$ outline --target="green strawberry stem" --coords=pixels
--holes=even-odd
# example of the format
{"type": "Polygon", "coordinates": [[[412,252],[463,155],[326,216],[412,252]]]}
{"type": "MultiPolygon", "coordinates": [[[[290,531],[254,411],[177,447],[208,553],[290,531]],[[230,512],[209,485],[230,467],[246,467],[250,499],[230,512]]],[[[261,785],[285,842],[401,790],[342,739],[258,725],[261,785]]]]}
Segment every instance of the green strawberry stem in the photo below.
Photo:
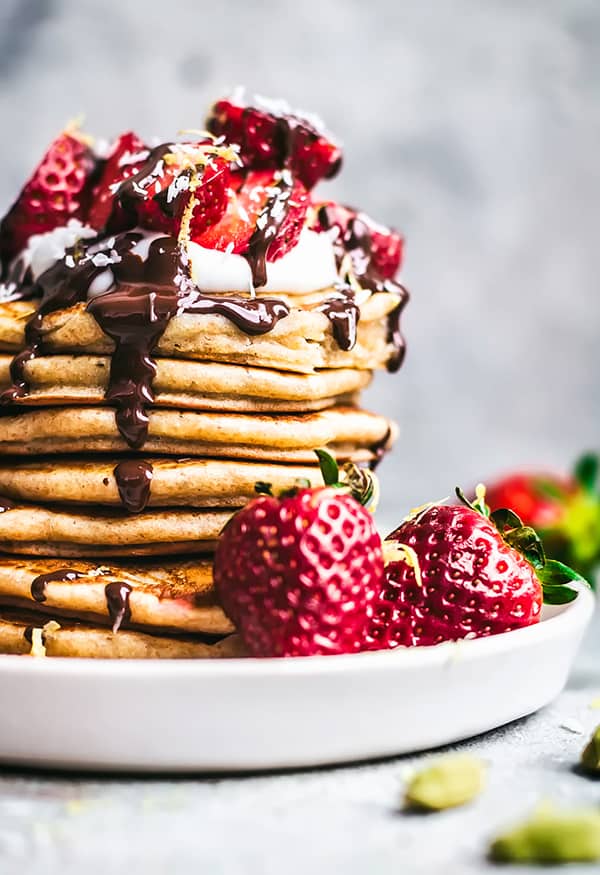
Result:
{"type": "MultiPolygon", "coordinates": [[[[373,513],[378,502],[379,492],[379,486],[378,481],[374,473],[349,462],[344,465],[341,472],[337,462],[326,450],[318,449],[315,452],[319,461],[319,465],[325,486],[344,490],[373,513]]],[[[293,497],[300,489],[311,488],[311,483],[309,479],[298,478],[294,486],[278,494],[279,499],[293,497]]],[[[254,488],[255,492],[273,497],[272,484],[258,480],[254,488]]]]}
{"type": "Polygon", "coordinates": [[[375,474],[368,469],[360,468],[352,462],[348,462],[343,466],[341,474],[337,461],[325,450],[316,448],[315,452],[318,458],[322,476],[326,486],[345,490],[361,504],[373,513],[376,508],[379,496],[379,484],[375,474]]]}
{"type": "Polygon", "coordinates": [[[531,526],[524,526],[519,516],[508,508],[501,508],[491,513],[485,502],[485,488],[481,485],[477,487],[475,502],[469,501],[458,486],[455,491],[460,501],[490,520],[494,524],[504,541],[523,556],[533,567],[542,586],[544,602],[548,604],[563,604],[573,601],[577,595],[577,590],[568,584],[575,582],[589,586],[589,582],[576,571],[563,563],[546,557],[542,542],[536,531],[531,526]]]}

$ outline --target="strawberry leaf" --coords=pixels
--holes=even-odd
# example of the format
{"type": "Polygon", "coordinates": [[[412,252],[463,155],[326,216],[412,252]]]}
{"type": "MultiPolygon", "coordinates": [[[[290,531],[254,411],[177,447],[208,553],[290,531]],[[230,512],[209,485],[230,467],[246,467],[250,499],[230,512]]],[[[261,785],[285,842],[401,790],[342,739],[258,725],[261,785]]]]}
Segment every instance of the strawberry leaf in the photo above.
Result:
{"type": "Polygon", "coordinates": [[[254,491],[258,494],[263,494],[271,496],[273,495],[272,490],[272,484],[260,481],[255,483],[254,491]]]}
{"type": "Polygon", "coordinates": [[[492,513],[490,518],[501,534],[511,530],[522,528],[523,524],[519,516],[511,510],[507,508],[500,508],[492,513]]]}
{"type": "Polygon", "coordinates": [[[559,585],[555,586],[551,585],[543,587],[543,599],[545,604],[556,605],[566,604],[574,601],[578,594],[577,590],[564,585],[559,585]]]}
{"type": "Polygon", "coordinates": [[[586,492],[593,495],[597,491],[599,484],[600,462],[597,454],[593,453],[587,453],[580,458],[575,465],[574,474],[576,480],[586,492]]]}
{"type": "Polygon", "coordinates": [[[544,586],[561,586],[571,582],[576,582],[581,583],[589,587],[588,581],[576,571],[558,560],[547,559],[543,567],[537,570],[537,575],[544,586]]]}
{"type": "Polygon", "coordinates": [[[315,452],[319,460],[319,464],[321,472],[325,485],[330,486],[334,486],[339,485],[339,468],[336,461],[327,451],[320,449],[316,449],[315,452]]]}

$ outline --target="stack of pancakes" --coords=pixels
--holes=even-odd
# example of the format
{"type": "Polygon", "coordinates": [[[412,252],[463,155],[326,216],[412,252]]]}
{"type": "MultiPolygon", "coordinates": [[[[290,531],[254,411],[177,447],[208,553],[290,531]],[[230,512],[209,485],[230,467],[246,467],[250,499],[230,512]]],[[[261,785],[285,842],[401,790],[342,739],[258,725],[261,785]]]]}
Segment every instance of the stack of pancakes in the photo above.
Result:
{"type": "Polygon", "coordinates": [[[374,465],[393,441],[396,427],[385,418],[360,409],[357,398],[376,368],[398,364],[402,349],[397,319],[406,298],[401,287],[364,293],[358,306],[333,288],[306,295],[247,293],[202,295],[198,290],[182,304],[178,282],[154,282],[156,259],[173,257],[168,238],[153,234],[144,255],[134,253],[136,240],[118,239],[119,257],[98,259],[98,243],[91,246],[75,267],[64,258],[42,276],[34,288],[43,298],[13,299],[0,303],[0,551],[0,652],[26,653],[43,647],[48,655],[99,657],[216,657],[240,654],[241,646],[214,595],[211,554],[221,530],[234,511],[254,496],[256,483],[270,483],[274,492],[292,487],[299,481],[321,482],[314,448],[326,448],[338,459],[374,465]],[[113,269],[113,289],[96,298],[91,294],[103,272],[113,269]],[[354,336],[339,340],[345,320],[354,336]],[[160,328],[148,342],[148,327],[160,323],[160,328]],[[76,273],[78,296],[68,297],[76,273]],[[160,306],[178,295],[175,309],[160,306]]]}

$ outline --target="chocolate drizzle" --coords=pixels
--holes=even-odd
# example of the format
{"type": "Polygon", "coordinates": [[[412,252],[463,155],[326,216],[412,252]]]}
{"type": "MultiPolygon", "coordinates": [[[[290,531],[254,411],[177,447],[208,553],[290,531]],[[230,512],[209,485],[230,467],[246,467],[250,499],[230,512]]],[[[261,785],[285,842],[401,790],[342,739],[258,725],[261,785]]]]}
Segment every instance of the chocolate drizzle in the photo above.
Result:
{"type": "Polygon", "coordinates": [[[373,459],[369,462],[368,466],[371,471],[375,471],[378,466],[386,454],[391,436],[391,428],[388,428],[382,438],[371,446],[370,449],[373,454],[373,459]]]}
{"type": "Polygon", "coordinates": [[[275,190],[268,200],[257,220],[255,229],[249,241],[247,250],[243,254],[251,269],[254,287],[260,287],[266,285],[267,281],[266,258],[269,247],[275,238],[286,219],[289,212],[291,196],[294,184],[293,178],[288,170],[281,171],[280,179],[274,186],[275,190]]]}
{"type": "Polygon", "coordinates": [[[127,583],[120,581],[115,581],[106,585],[105,590],[106,603],[112,626],[113,633],[117,633],[123,623],[129,623],[131,617],[130,604],[130,596],[133,588],[127,583]]]}
{"type": "Polygon", "coordinates": [[[335,295],[328,298],[316,309],[325,314],[331,323],[334,337],[340,349],[346,351],[350,350],[355,346],[357,338],[357,327],[360,316],[360,309],[354,299],[354,294],[349,287],[340,285],[335,295]]]}
{"type": "Polygon", "coordinates": [[[48,583],[55,582],[69,582],[85,576],[73,569],[65,568],[43,574],[34,578],[30,587],[31,596],[33,600],[39,603],[43,603],[46,599],[46,588],[48,583]]]}
{"type": "MultiPolygon", "coordinates": [[[[391,372],[397,371],[401,365],[405,354],[405,342],[400,329],[400,317],[409,297],[408,291],[401,285],[393,280],[381,277],[374,266],[371,256],[372,238],[369,226],[357,215],[353,216],[344,231],[339,225],[335,215],[335,210],[324,204],[318,211],[318,224],[323,231],[338,228],[338,234],[332,240],[338,270],[343,273],[346,265],[346,258],[350,260],[351,272],[360,287],[373,293],[382,292],[390,293],[399,297],[398,305],[392,310],[388,317],[388,331],[387,340],[394,350],[387,363],[387,369],[391,372]]],[[[342,282],[350,283],[351,278],[348,270],[346,276],[342,276],[342,282]]],[[[334,322],[334,334],[341,347],[340,340],[336,334],[334,322]]],[[[343,312],[343,308],[339,304],[339,312],[343,312]]],[[[352,319],[351,313],[347,318],[352,319]]]]}
{"type": "Polygon", "coordinates": [[[114,474],[122,504],[131,513],[141,513],[146,507],[150,497],[153,468],[152,464],[144,460],[128,459],[119,463],[114,470],[114,474]]]}

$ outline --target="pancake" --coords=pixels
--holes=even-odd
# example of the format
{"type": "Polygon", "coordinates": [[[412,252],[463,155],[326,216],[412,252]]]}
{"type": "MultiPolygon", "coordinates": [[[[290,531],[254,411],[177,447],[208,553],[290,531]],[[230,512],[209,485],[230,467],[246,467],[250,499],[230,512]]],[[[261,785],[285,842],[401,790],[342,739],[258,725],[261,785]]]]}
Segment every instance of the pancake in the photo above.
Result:
{"type": "MultiPolygon", "coordinates": [[[[372,375],[367,371],[344,369],[323,370],[313,374],[300,374],[210,362],[184,361],[177,359],[157,359],[153,387],[156,407],[251,412],[300,412],[323,409],[352,398],[354,394],[368,385],[372,375]]],[[[54,355],[37,358],[26,365],[24,374],[30,388],[28,394],[22,398],[21,403],[31,405],[78,404],[102,404],[107,388],[111,362],[109,357],[81,355],[77,356],[54,355]]],[[[0,391],[11,385],[10,370],[11,356],[0,355],[0,391]]]]}
{"type": "MultiPolygon", "coordinates": [[[[353,407],[337,407],[327,410],[301,415],[249,415],[229,413],[178,411],[160,409],[150,410],[148,438],[143,447],[145,453],[251,459],[313,464],[315,447],[326,448],[340,460],[371,461],[392,445],[397,433],[395,425],[385,418],[353,407]]],[[[90,452],[107,453],[128,451],[129,447],[118,432],[112,408],[84,407],[66,407],[5,414],[0,419],[0,455],[29,455],[90,452]]]]}
{"type": "MultiPolygon", "coordinates": [[[[179,555],[185,553],[212,553],[219,535],[232,513],[216,510],[158,510],[135,514],[95,508],[86,513],[32,504],[19,503],[0,513],[0,552],[53,557],[82,557],[179,555]]],[[[7,503],[0,500],[0,505],[7,503]]]]}
{"type": "Polygon", "coordinates": [[[309,480],[312,485],[322,485],[322,478],[318,466],[285,465],[215,459],[173,459],[162,457],[144,457],[142,466],[135,457],[99,457],[92,458],[54,458],[34,462],[0,465],[0,495],[19,501],[39,503],[56,502],[126,507],[134,513],[147,507],[240,507],[256,496],[255,485],[259,482],[271,484],[274,494],[292,488],[298,480],[309,480]]]}
{"type": "Polygon", "coordinates": [[[170,638],[129,631],[114,633],[109,630],[72,622],[48,623],[47,618],[0,609],[0,654],[26,655],[31,653],[35,629],[40,629],[39,638],[47,657],[106,659],[191,659],[232,658],[248,656],[238,635],[230,635],[214,643],[192,638],[170,638]]]}
{"type": "Polygon", "coordinates": [[[76,619],[97,625],[161,633],[188,633],[220,636],[231,633],[234,628],[217,602],[213,583],[212,560],[200,559],[175,562],[129,562],[101,564],[76,560],[66,562],[55,559],[31,559],[20,557],[0,558],[0,609],[32,610],[55,619],[76,619]],[[125,597],[120,597],[118,588],[124,584],[126,588],[125,597]]]}
{"type": "MultiPolygon", "coordinates": [[[[161,356],[249,365],[309,374],[319,368],[353,368],[370,370],[384,368],[397,352],[392,337],[391,314],[397,312],[401,302],[401,296],[386,292],[373,293],[360,303],[360,316],[356,343],[351,350],[342,350],[334,336],[332,323],[325,313],[317,309],[334,291],[330,289],[311,295],[276,296],[292,307],[290,314],[280,320],[268,333],[256,335],[247,334],[222,315],[185,313],[172,317],[157,345],[156,356],[161,356]]],[[[46,352],[110,353],[115,346],[83,303],[48,314],[42,321],[43,347],[46,352]]],[[[15,301],[0,303],[0,351],[17,353],[25,346],[25,326],[36,310],[37,302],[15,301]]]]}

